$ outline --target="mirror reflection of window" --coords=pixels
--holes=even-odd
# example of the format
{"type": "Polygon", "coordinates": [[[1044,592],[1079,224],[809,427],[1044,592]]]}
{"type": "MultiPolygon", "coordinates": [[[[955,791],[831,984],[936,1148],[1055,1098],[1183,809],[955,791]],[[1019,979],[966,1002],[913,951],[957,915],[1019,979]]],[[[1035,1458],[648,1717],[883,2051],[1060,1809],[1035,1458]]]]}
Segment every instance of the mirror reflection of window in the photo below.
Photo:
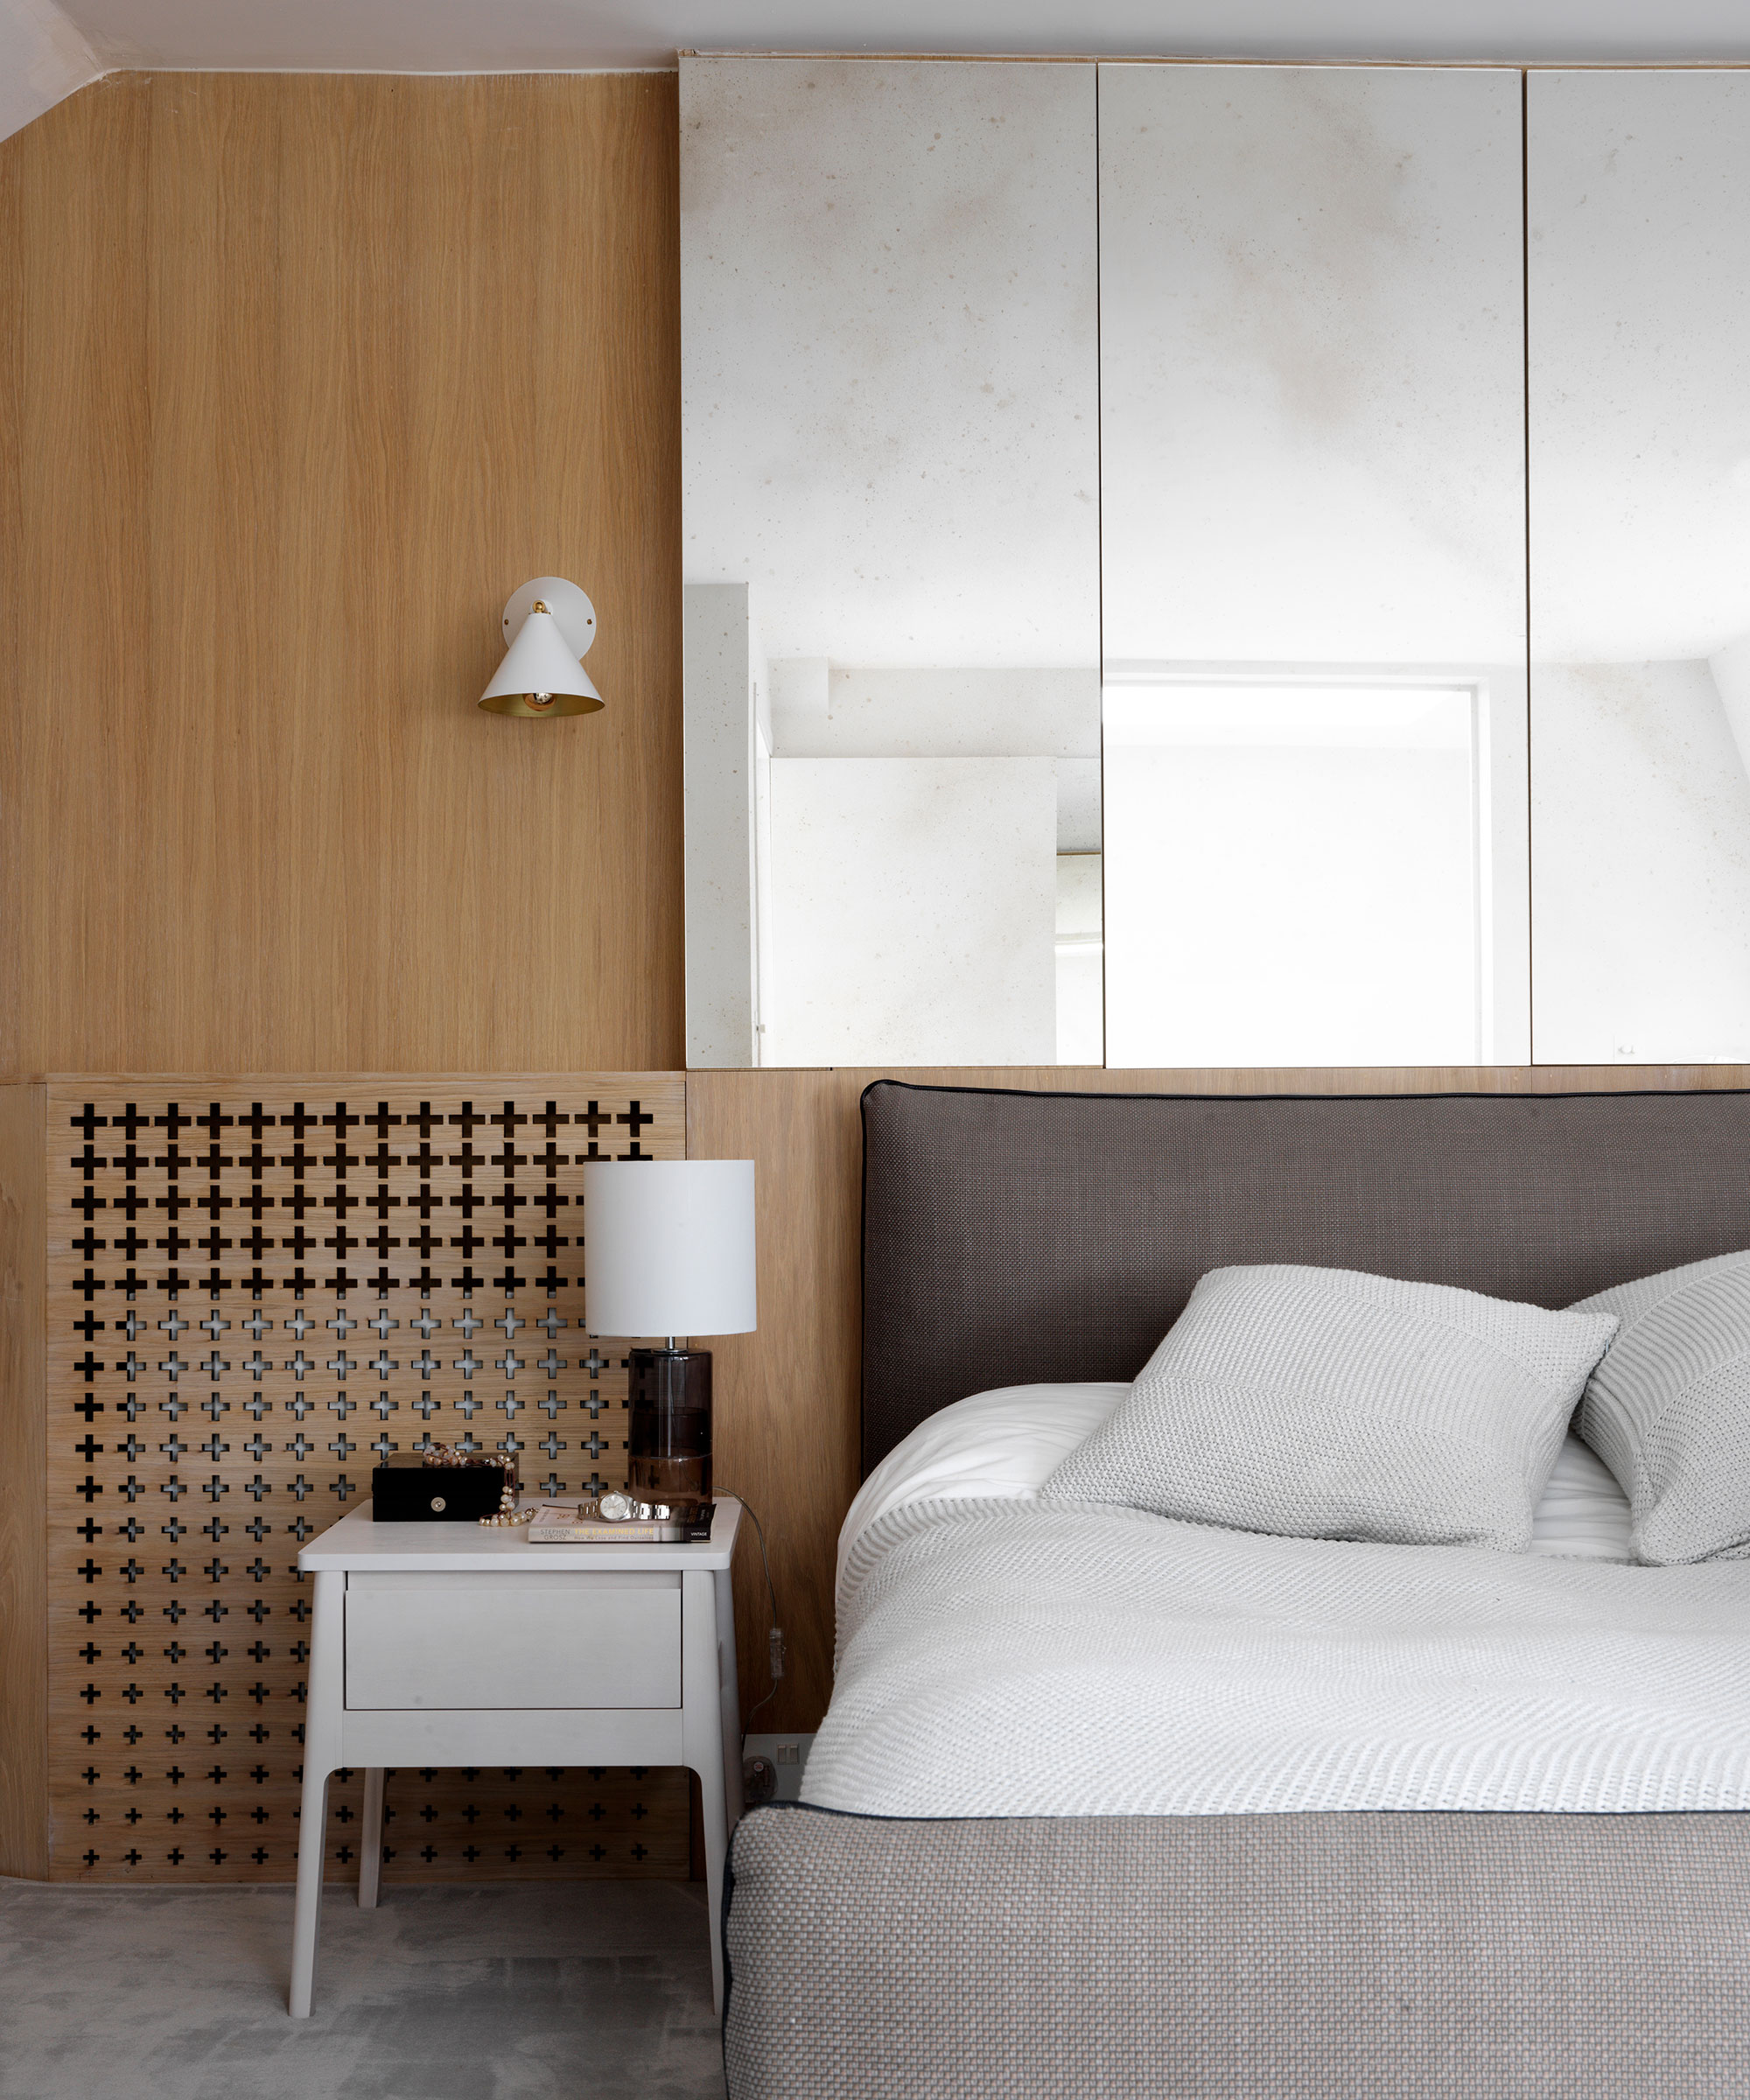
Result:
{"type": "Polygon", "coordinates": [[[1056,913],[1056,1057],[1058,1063],[1096,1066],[1104,1062],[1102,855],[1096,850],[1060,852],[1057,861],[1056,913]]]}
{"type": "Polygon", "coordinates": [[[1529,984],[1525,896],[1523,377],[1521,77],[1509,69],[1111,65],[1101,65],[1100,124],[1107,1061],[1122,1066],[1402,1065],[1517,1061],[1527,1054],[1529,984]]]}
{"type": "Polygon", "coordinates": [[[1488,979],[1484,801],[1479,784],[1478,692],[1474,686],[1138,681],[1109,687],[1105,696],[1108,1029],[1110,1062],[1128,1066],[1466,1064],[1480,1061],[1488,979]]]}

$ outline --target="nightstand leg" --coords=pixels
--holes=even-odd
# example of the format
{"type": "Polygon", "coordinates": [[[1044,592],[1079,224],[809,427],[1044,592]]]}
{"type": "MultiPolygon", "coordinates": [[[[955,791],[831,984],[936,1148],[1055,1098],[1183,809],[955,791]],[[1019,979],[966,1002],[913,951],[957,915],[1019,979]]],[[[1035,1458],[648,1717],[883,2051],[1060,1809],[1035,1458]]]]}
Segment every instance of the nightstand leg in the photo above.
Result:
{"type": "Polygon", "coordinates": [[[684,1761],[699,1777],[705,1856],[714,2009],[721,2015],[723,2005],[722,1896],[727,1836],[723,1723],[715,1583],[710,1571],[687,1571],[682,1578],[682,1740],[684,1761]]]}
{"type": "Polygon", "coordinates": [[[312,1652],[304,1745],[303,1777],[289,2010],[293,2018],[307,2018],[311,2012],[326,1852],[328,1775],[340,1765],[344,1695],[344,1572],[317,1573],[312,1628],[312,1652]]]}
{"type": "Polygon", "coordinates": [[[743,1808],[743,1784],[738,1698],[738,1659],[735,1642],[731,1572],[727,1569],[713,1573],[719,1654],[720,1702],[727,1829],[733,1830],[743,1808]]]}
{"type": "Polygon", "coordinates": [[[366,1770],[361,1822],[360,1875],[358,1900],[360,1908],[372,1909],[377,1907],[382,1853],[382,1831],[385,1772],[381,1767],[366,1770]]]}
{"type": "Polygon", "coordinates": [[[306,2018],[311,2014],[323,1879],[328,1773],[316,1771],[306,1750],[300,1820],[300,1834],[296,1887],[291,1976],[288,2008],[293,2018],[306,2018]]]}

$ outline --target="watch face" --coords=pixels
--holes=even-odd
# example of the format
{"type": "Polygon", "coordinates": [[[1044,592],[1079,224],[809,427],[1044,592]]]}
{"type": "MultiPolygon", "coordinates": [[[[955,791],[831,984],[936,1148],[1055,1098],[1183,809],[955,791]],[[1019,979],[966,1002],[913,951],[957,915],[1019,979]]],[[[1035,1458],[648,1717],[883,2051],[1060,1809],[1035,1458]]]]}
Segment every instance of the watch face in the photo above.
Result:
{"type": "Polygon", "coordinates": [[[599,1514],[602,1519],[611,1522],[626,1521],[638,1516],[640,1506],[626,1494],[617,1491],[610,1491],[601,1495],[598,1505],[599,1514]]]}

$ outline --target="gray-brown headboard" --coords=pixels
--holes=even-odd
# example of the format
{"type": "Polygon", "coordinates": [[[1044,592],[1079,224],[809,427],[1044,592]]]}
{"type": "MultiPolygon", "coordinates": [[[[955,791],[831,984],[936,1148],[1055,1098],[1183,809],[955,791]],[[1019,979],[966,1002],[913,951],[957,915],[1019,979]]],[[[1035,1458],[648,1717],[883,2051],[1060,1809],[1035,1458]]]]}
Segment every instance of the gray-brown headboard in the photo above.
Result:
{"type": "Polygon", "coordinates": [[[1227,1263],[1299,1261],[1451,1284],[1552,1306],[1670,1265],[1750,1246],[1750,1093],[1726,1092],[1318,1097],[1085,1095],[919,1087],[883,1080],[864,1090],[863,1461],[866,1472],[925,1417],[958,1397],[1004,1384],[1134,1376],[1207,1269],[1227,1263]]]}

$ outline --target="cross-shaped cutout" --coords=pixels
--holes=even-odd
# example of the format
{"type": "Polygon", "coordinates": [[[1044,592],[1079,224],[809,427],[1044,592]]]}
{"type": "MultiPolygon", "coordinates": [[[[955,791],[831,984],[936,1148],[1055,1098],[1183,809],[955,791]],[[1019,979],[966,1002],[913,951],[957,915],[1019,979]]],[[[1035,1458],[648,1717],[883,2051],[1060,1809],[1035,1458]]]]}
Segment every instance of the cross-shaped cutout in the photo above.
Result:
{"type": "Polygon", "coordinates": [[[473,1129],[485,1126],[489,1120],[486,1116],[473,1112],[471,1101],[464,1101],[461,1114],[452,1114],[447,1119],[450,1124],[462,1127],[465,1142],[465,1152],[469,1149],[468,1144],[473,1129]]]}
{"type": "Polygon", "coordinates": [[[178,1102],[172,1102],[168,1104],[167,1114],[152,1118],[154,1127],[168,1129],[170,1134],[172,1151],[176,1150],[176,1140],[180,1129],[192,1127],[193,1118],[180,1114],[178,1102]]]}

